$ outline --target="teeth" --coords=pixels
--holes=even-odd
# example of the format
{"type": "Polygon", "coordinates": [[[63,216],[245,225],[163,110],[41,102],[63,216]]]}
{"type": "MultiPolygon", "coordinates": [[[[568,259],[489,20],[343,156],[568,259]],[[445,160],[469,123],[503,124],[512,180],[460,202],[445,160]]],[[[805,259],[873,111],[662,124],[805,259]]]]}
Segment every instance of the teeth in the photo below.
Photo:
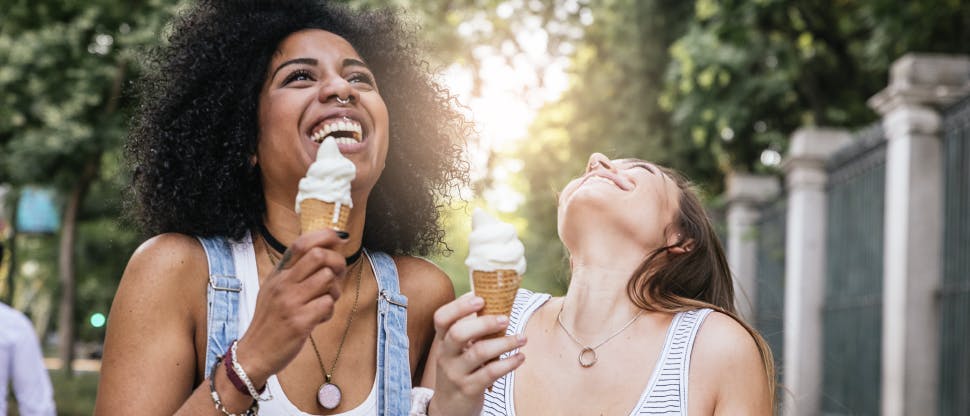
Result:
{"type": "Polygon", "coordinates": [[[350,132],[352,133],[353,138],[335,138],[338,144],[341,143],[355,143],[359,142],[362,135],[362,129],[359,123],[350,120],[329,123],[325,125],[311,136],[311,140],[317,143],[321,143],[326,137],[337,131],[350,132]]]}

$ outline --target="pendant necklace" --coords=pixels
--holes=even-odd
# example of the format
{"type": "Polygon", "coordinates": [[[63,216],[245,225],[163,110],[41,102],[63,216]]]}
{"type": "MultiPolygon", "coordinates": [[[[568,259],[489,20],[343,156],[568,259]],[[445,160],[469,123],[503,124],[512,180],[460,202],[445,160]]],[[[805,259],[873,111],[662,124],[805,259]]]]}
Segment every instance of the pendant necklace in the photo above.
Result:
{"type": "MultiPolygon", "coordinates": [[[[317,401],[324,408],[328,410],[332,410],[338,407],[342,398],[342,394],[340,389],[333,381],[333,376],[344,344],[357,311],[360,291],[363,266],[362,256],[360,256],[362,249],[351,257],[356,257],[352,266],[357,265],[357,271],[355,275],[356,283],[355,297],[352,310],[348,317],[347,322],[336,353],[329,372],[326,369],[311,331],[309,338],[321,370],[325,377],[324,382],[319,388],[317,394],[317,401]]],[[[264,238],[264,247],[267,254],[274,266],[279,262],[279,258],[272,254],[269,246],[264,238]]]]}
{"type": "Polygon", "coordinates": [[[594,346],[587,345],[578,340],[566,327],[563,322],[561,317],[565,302],[565,298],[557,315],[557,321],[559,325],[572,341],[582,348],[578,358],[579,364],[584,368],[589,368],[596,364],[598,360],[596,349],[600,347],[618,335],[634,323],[641,315],[643,310],[639,310],[634,317],[619,329],[594,346]]]}
{"type": "Polygon", "coordinates": [[[317,399],[319,404],[328,410],[332,410],[339,406],[342,396],[340,388],[333,382],[333,378],[338,360],[356,313],[358,304],[363,266],[359,260],[356,275],[356,284],[355,297],[351,313],[348,317],[347,323],[329,372],[325,368],[311,331],[309,338],[317,359],[319,366],[325,377],[324,383],[318,388],[317,399]]]}

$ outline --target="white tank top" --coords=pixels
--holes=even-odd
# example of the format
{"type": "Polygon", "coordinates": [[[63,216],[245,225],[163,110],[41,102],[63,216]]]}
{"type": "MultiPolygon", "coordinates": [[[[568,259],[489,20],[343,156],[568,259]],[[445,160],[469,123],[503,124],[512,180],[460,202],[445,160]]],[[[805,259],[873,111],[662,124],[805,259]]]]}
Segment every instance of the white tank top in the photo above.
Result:
{"type": "MultiPolygon", "coordinates": [[[[699,309],[686,312],[676,313],[668,329],[663,349],[645,389],[629,416],[653,415],[670,416],[687,415],[688,376],[691,352],[694,340],[703,321],[711,311],[710,309],[699,309]]],[[[505,375],[494,383],[492,391],[486,391],[482,416],[515,416],[514,393],[515,371],[505,375]]],[[[535,311],[550,299],[550,295],[519,289],[511,313],[506,335],[521,334],[535,311]]],[[[502,359],[519,351],[517,349],[503,355],[502,359]]]]}
{"type": "MultiPolygon", "coordinates": [[[[251,322],[254,312],[259,285],[255,253],[251,238],[248,234],[243,240],[237,243],[232,243],[232,250],[237,277],[242,281],[242,289],[240,295],[238,322],[238,334],[244,334],[251,322]]],[[[259,414],[267,416],[316,416],[300,410],[290,402],[283,390],[276,375],[271,375],[267,381],[267,385],[273,396],[272,400],[259,402],[259,414]]],[[[376,377],[370,392],[365,400],[359,406],[346,412],[331,415],[334,416],[373,416],[378,414],[377,391],[376,377]]]]}

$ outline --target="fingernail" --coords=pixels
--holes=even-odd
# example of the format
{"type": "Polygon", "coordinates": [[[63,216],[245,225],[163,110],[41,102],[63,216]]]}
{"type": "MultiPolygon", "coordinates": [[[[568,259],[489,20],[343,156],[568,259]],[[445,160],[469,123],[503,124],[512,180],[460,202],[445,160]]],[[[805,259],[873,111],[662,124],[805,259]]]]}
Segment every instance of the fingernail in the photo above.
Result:
{"type": "Polygon", "coordinates": [[[484,299],[480,297],[476,296],[469,301],[470,305],[476,307],[484,305],[484,299]]]}
{"type": "Polygon", "coordinates": [[[508,318],[507,317],[503,315],[498,315],[500,316],[496,316],[496,322],[503,325],[507,323],[508,322],[508,318]]]}
{"type": "Polygon", "coordinates": [[[344,231],[337,231],[337,236],[342,239],[346,239],[349,238],[349,233],[344,231]]]}
{"type": "Polygon", "coordinates": [[[520,346],[524,345],[527,341],[527,339],[525,335],[523,334],[517,334],[516,339],[518,343],[519,347],[520,346]]]}

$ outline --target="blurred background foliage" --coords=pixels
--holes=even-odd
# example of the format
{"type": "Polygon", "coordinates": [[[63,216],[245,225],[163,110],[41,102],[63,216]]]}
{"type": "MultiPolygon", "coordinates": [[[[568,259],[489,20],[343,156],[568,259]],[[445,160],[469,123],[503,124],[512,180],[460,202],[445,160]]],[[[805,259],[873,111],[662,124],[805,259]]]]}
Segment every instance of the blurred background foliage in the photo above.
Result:
{"type": "MultiPolygon", "coordinates": [[[[356,7],[390,6],[405,9],[427,46],[430,62],[479,124],[480,136],[468,138],[474,182],[443,214],[452,255],[433,258],[453,277],[459,294],[468,289],[464,261],[471,209],[481,205],[516,225],[527,247],[528,269],[525,287],[561,294],[567,283],[566,255],[556,236],[556,194],[571,177],[580,173],[590,152],[645,158],[678,169],[697,182],[712,205],[723,190],[723,176],[734,171],[775,173],[793,130],[802,125],[863,126],[876,118],[864,102],[886,83],[889,63],[907,51],[970,53],[970,9],[960,0],[692,0],[343,0],[356,7]]],[[[120,156],[134,97],[130,82],[140,74],[139,52],[160,42],[165,24],[185,1],[137,0],[0,0],[0,184],[6,184],[5,223],[10,223],[19,189],[30,184],[56,189],[64,227],[54,235],[18,234],[11,225],[1,232],[6,248],[0,274],[0,298],[33,316],[40,334],[56,331],[70,340],[58,355],[69,360],[73,340],[100,342],[104,331],[87,323],[94,313],[106,313],[128,256],[144,237],[125,220],[126,180],[120,156]]]]}

